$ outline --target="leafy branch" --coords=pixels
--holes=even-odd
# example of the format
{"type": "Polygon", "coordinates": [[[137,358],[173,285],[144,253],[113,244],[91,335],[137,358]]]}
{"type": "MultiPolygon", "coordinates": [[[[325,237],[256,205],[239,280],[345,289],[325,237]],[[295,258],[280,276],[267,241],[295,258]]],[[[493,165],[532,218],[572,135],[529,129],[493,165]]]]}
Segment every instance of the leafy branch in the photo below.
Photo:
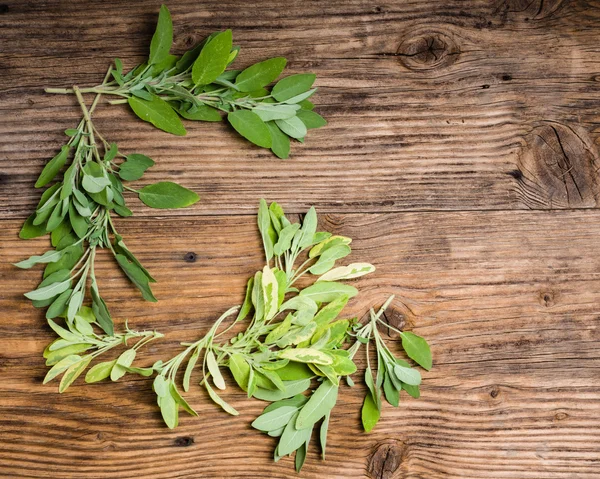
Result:
{"type": "MultiPolygon", "coordinates": [[[[240,135],[256,145],[269,149],[281,159],[289,158],[290,138],[303,143],[308,130],[326,125],[326,121],[313,111],[314,105],[308,100],[317,90],[312,87],[316,77],[313,73],[292,75],[279,80],[270,91],[265,88],[280,76],[288,62],[282,57],[270,58],[241,70],[227,69],[238,56],[241,47],[233,45],[231,30],[215,32],[181,56],[173,55],[170,51],[173,41],[173,27],[170,13],[166,5],[161,5],[157,26],[151,41],[149,59],[125,74],[121,60],[115,59],[115,68],[111,70],[112,81],[94,87],[78,89],[80,93],[96,93],[118,97],[112,104],[127,103],[138,117],[160,129],[175,135],[186,135],[186,130],[181,119],[212,122],[221,121],[223,112],[228,122],[240,135]]],[[[70,89],[46,88],[47,93],[77,94],[78,90],[74,87],[70,89]]]]}

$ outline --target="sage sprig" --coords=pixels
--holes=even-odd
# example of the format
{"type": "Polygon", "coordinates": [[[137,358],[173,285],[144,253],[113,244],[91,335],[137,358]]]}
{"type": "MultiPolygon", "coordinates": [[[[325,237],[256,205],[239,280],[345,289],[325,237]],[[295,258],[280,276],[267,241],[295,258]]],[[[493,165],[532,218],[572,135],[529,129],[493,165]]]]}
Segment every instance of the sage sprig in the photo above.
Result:
{"type": "MultiPolygon", "coordinates": [[[[353,358],[364,343],[368,359],[370,342],[374,340],[377,347],[379,364],[376,383],[369,363],[364,376],[369,391],[363,410],[363,423],[369,432],[379,419],[381,407],[381,387],[393,380],[396,394],[403,388],[417,397],[421,375],[405,361],[395,358],[376,328],[393,297],[384,304],[377,314],[371,311],[370,319],[364,326],[355,319],[340,318],[347,301],[359,292],[356,288],[343,282],[371,273],[376,269],[368,263],[356,263],[336,267],[337,262],[351,253],[351,238],[317,231],[317,213],[312,207],[300,223],[292,223],[277,203],[268,204],[261,199],[258,214],[258,227],[261,234],[266,263],[264,267],[248,280],[244,304],[227,310],[204,336],[167,361],[155,363],[152,368],[156,373],[153,387],[162,416],[169,428],[178,426],[180,409],[197,417],[196,412],[182,394],[189,391],[194,370],[201,370],[200,383],[214,402],[230,415],[238,415],[238,411],[220,395],[228,387],[222,369],[229,370],[234,381],[248,396],[271,403],[251,425],[278,440],[274,455],[275,460],[294,453],[297,471],[302,467],[313,432],[317,431],[324,459],[330,418],[344,377],[349,385],[353,384],[350,376],[358,370],[353,358]],[[178,383],[179,372],[184,369],[180,387],[178,383]]],[[[407,356],[426,368],[431,368],[431,355],[427,342],[412,333],[400,332],[407,356]]],[[[390,401],[397,406],[393,391],[385,386],[390,401]]]]}
{"type": "MultiPolygon", "coordinates": [[[[313,86],[316,76],[311,73],[291,75],[280,80],[269,91],[266,87],[281,75],[288,61],[282,57],[271,58],[242,69],[227,69],[238,56],[241,47],[233,45],[231,30],[216,32],[180,56],[170,53],[173,41],[173,28],[170,11],[162,4],[155,32],[152,38],[148,60],[125,73],[121,59],[116,59],[111,74],[113,80],[91,88],[80,88],[81,93],[99,93],[118,97],[112,104],[127,103],[138,117],[159,129],[175,135],[186,135],[186,130],[181,119],[196,121],[221,121],[223,113],[231,126],[243,137],[258,146],[269,149],[278,157],[284,159],[289,157],[291,139],[303,142],[308,130],[324,126],[327,122],[313,110],[314,106],[308,99],[317,91],[313,86]]],[[[76,93],[76,89],[46,88],[49,93],[76,93]]]]}
{"type": "Polygon", "coordinates": [[[121,345],[127,345],[129,341],[135,341],[134,345],[112,360],[98,363],[88,370],[84,380],[88,383],[93,383],[109,377],[114,381],[118,380],[128,372],[150,377],[154,372],[152,368],[137,368],[132,365],[138,350],[149,342],[164,336],[156,331],[134,331],[125,326],[125,332],[111,335],[97,333],[94,328],[101,326],[93,310],[86,306],[82,306],[74,316],[73,321],[67,322],[62,326],[48,318],[48,324],[59,337],[46,347],[43,355],[46,360],[46,365],[51,367],[44,379],[44,384],[62,375],[58,392],[63,393],[86,369],[94,359],[121,345]]]}
{"type": "Polygon", "coordinates": [[[172,182],[158,182],[136,190],[123,182],[141,179],[146,170],[154,164],[152,159],[137,153],[123,154],[115,143],[110,143],[99,134],[92,120],[92,114],[99,100],[99,93],[89,109],[76,86],[75,92],[84,117],[76,128],[65,132],[69,139],[59,152],[43,169],[35,186],[41,188],[54,181],[53,185],[44,191],[35,212],[27,219],[20,232],[20,238],[29,239],[50,233],[53,248],[40,256],[35,255],[15,265],[26,270],[38,264],[46,264],[43,279],[36,289],[25,294],[36,307],[47,307],[46,318],[51,319],[65,313],[68,324],[72,324],[86,297],[88,282],[93,311],[99,325],[107,335],[114,335],[114,326],[110,312],[99,291],[95,274],[95,259],[98,248],[108,248],[125,274],[148,301],[156,301],[150,286],[155,280],[129,249],[114,225],[111,212],[123,217],[131,216],[133,212],[127,207],[124,191],[132,191],[146,205],[155,208],[181,208],[195,203],[199,198],[196,193],[172,182]],[[66,166],[61,179],[60,172],[66,166]]]}

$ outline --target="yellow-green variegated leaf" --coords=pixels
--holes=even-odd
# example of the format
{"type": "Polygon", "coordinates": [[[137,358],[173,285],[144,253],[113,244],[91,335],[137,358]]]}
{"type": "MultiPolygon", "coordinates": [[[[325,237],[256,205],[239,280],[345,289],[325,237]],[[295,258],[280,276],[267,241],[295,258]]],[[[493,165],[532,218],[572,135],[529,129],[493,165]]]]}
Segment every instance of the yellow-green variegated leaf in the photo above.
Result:
{"type": "Polygon", "coordinates": [[[368,263],[352,263],[352,264],[335,268],[330,270],[318,278],[317,281],[334,281],[352,279],[360,277],[374,272],[376,268],[372,265],[368,263]]]}

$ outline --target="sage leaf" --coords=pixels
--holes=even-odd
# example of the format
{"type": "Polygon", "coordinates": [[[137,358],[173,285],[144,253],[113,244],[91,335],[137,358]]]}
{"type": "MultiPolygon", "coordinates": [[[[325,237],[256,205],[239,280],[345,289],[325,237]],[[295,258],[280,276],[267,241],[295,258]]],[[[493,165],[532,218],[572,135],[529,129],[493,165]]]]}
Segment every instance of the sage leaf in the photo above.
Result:
{"type": "Polygon", "coordinates": [[[43,381],[43,385],[47,383],[65,371],[74,364],[76,364],[82,360],[81,356],[77,355],[69,355],[54,365],[47,373],[43,381]]]}
{"type": "Polygon", "coordinates": [[[258,227],[262,238],[267,264],[273,256],[274,240],[275,233],[271,221],[269,209],[265,200],[261,198],[259,205],[258,215],[257,217],[258,227]]]}
{"type": "Polygon", "coordinates": [[[123,180],[130,181],[134,181],[140,179],[148,168],[152,167],[155,163],[152,159],[142,154],[133,153],[127,156],[126,161],[119,165],[119,175],[123,180]]]}
{"type": "Polygon", "coordinates": [[[295,426],[296,418],[294,415],[287,425],[279,441],[277,451],[278,455],[283,456],[290,454],[304,444],[310,437],[312,433],[312,428],[307,428],[298,430],[295,426]]]}
{"type": "Polygon", "coordinates": [[[421,382],[421,377],[420,372],[416,370],[411,368],[401,366],[397,364],[393,368],[394,373],[399,380],[406,384],[414,386],[418,386],[421,382]]]}
{"type": "Polygon", "coordinates": [[[307,91],[311,88],[316,78],[316,74],[309,73],[307,74],[298,74],[289,76],[279,81],[273,88],[271,93],[276,100],[280,102],[287,100],[307,91]]]}
{"type": "Polygon", "coordinates": [[[205,380],[204,385],[206,388],[211,399],[224,410],[228,413],[235,416],[239,415],[239,412],[230,405],[225,401],[215,392],[207,381],[205,380]]]}
{"type": "Polygon", "coordinates": [[[432,357],[430,348],[425,339],[411,332],[402,332],[401,335],[403,348],[409,357],[425,369],[430,370],[432,366],[432,357]]]}
{"type": "Polygon", "coordinates": [[[271,135],[271,150],[278,158],[282,159],[286,159],[289,157],[290,149],[290,140],[288,136],[281,131],[277,125],[274,122],[270,121],[266,123],[271,135]]]}
{"type": "Polygon", "coordinates": [[[212,350],[209,350],[206,355],[207,365],[209,371],[213,378],[213,382],[217,388],[222,390],[227,389],[222,375],[219,369],[216,359],[212,350]]]}
{"type": "Polygon", "coordinates": [[[214,82],[225,69],[229,60],[229,56],[232,46],[232,34],[231,30],[227,30],[216,35],[204,45],[198,57],[195,61],[192,68],[192,78],[195,85],[206,85],[214,82]]]}
{"type": "Polygon", "coordinates": [[[271,402],[289,398],[306,391],[310,387],[311,381],[310,379],[298,379],[300,380],[288,381],[284,381],[285,391],[275,390],[270,390],[257,387],[253,392],[252,396],[258,399],[271,402]]]}
{"type": "Polygon", "coordinates": [[[381,413],[378,407],[371,394],[367,394],[366,393],[361,412],[361,417],[364,430],[368,433],[372,430],[379,420],[381,413]]]}
{"type": "Polygon", "coordinates": [[[263,148],[271,148],[272,144],[272,140],[271,133],[268,127],[255,112],[247,110],[238,110],[228,114],[227,119],[232,126],[238,133],[249,141],[263,148]]]}
{"type": "Polygon", "coordinates": [[[148,65],[153,65],[158,64],[164,61],[168,58],[169,53],[173,40],[173,27],[170,13],[166,5],[162,4],[160,8],[159,16],[155,32],[152,38],[150,48],[150,53],[148,61],[148,65]]]}
{"type": "Polygon", "coordinates": [[[202,348],[198,347],[191,356],[186,367],[182,383],[184,391],[187,392],[189,389],[191,375],[199,357],[201,349],[202,348]]]}
{"type": "Polygon", "coordinates": [[[418,386],[409,385],[405,383],[402,383],[402,389],[406,391],[408,394],[414,398],[418,399],[420,396],[420,391],[418,386]]]}
{"type": "Polygon", "coordinates": [[[389,404],[397,408],[399,404],[399,392],[396,388],[392,383],[390,376],[390,374],[386,372],[383,385],[385,397],[389,404]]]}
{"type": "Polygon", "coordinates": [[[178,424],[179,409],[179,405],[173,396],[169,393],[164,396],[159,396],[159,404],[162,416],[165,423],[170,429],[174,429],[178,424]]]}
{"type": "Polygon", "coordinates": [[[351,263],[353,264],[332,269],[318,278],[317,281],[335,281],[353,279],[369,274],[375,271],[375,267],[368,263],[351,263]]]}
{"type": "Polygon", "coordinates": [[[265,305],[265,310],[264,315],[266,322],[273,318],[278,311],[278,282],[272,270],[266,265],[263,270],[262,279],[262,288],[265,305]]]}
{"type": "Polygon", "coordinates": [[[144,299],[151,302],[156,302],[157,300],[154,296],[149,285],[149,280],[146,274],[134,263],[129,261],[129,259],[124,255],[116,253],[115,257],[119,265],[129,279],[140,291],[144,299]]]}
{"type": "Polygon", "coordinates": [[[46,235],[46,228],[45,224],[34,225],[33,221],[37,215],[34,213],[27,218],[21,229],[19,233],[19,239],[31,239],[42,236],[46,235]]]}
{"type": "Polygon", "coordinates": [[[107,379],[110,375],[113,368],[117,362],[116,358],[115,360],[104,362],[99,363],[94,366],[86,373],[85,380],[86,383],[92,383],[107,379]]]}
{"type": "Polygon", "coordinates": [[[186,131],[178,115],[168,103],[156,95],[152,95],[152,100],[145,100],[140,98],[132,97],[128,98],[128,104],[136,115],[141,119],[152,124],[157,128],[169,133],[180,136],[184,136],[186,131]]]}
{"type": "Polygon", "coordinates": [[[314,284],[300,291],[300,295],[310,298],[317,302],[329,302],[333,301],[341,296],[346,296],[349,298],[356,296],[358,294],[358,290],[351,286],[335,282],[323,281],[314,284]]]}
{"type": "Polygon", "coordinates": [[[311,396],[307,403],[302,408],[297,417],[295,425],[296,429],[312,428],[313,425],[331,411],[337,401],[338,387],[329,380],[324,380],[323,382],[311,396]]]}
{"type": "Polygon", "coordinates": [[[189,120],[196,121],[200,121],[215,122],[222,121],[222,117],[218,110],[209,106],[205,105],[197,105],[193,111],[186,110],[182,109],[177,109],[178,114],[184,118],[189,120]]]}
{"type": "Polygon", "coordinates": [[[322,459],[325,460],[326,452],[326,446],[328,429],[330,416],[330,412],[328,412],[325,416],[325,417],[321,425],[320,432],[320,442],[322,454],[322,459]]]}
{"type": "Polygon", "coordinates": [[[44,186],[54,179],[54,178],[65,164],[67,160],[70,151],[70,147],[68,145],[64,145],[61,149],[59,153],[46,164],[39,177],[35,184],[35,188],[39,188],[44,186]]]}
{"type": "Polygon", "coordinates": [[[148,206],[153,208],[162,209],[183,208],[191,205],[195,203],[199,200],[199,196],[194,192],[177,184],[172,182],[165,181],[146,186],[139,190],[139,197],[142,202],[148,206]]]}
{"type": "Polygon", "coordinates": [[[84,356],[80,361],[73,364],[67,369],[62,378],[59,387],[59,393],[63,393],[74,382],[90,363],[92,359],[91,355],[84,356]]]}
{"type": "Polygon", "coordinates": [[[252,307],[252,294],[254,278],[252,277],[248,280],[247,285],[246,292],[244,301],[236,318],[235,322],[241,321],[246,318],[250,311],[252,307]]]}
{"type": "Polygon", "coordinates": [[[267,85],[276,79],[284,69],[287,62],[285,58],[281,57],[275,57],[253,65],[245,69],[237,76],[235,84],[239,91],[248,92],[259,89],[267,85]]]}
{"type": "Polygon", "coordinates": [[[334,362],[330,356],[323,352],[312,348],[296,348],[294,349],[289,349],[283,350],[278,353],[278,357],[304,363],[309,363],[325,365],[330,365],[334,362]]]}
{"type": "Polygon", "coordinates": [[[274,410],[264,413],[255,420],[251,425],[256,429],[267,432],[279,429],[285,426],[296,413],[299,408],[292,406],[283,406],[274,410]]]}
{"type": "Polygon", "coordinates": [[[117,362],[111,371],[110,378],[112,381],[116,381],[123,377],[126,374],[127,370],[126,368],[130,367],[134,360],[136,356],[136,349],[128,349],[121,354],[117,359],[117,362]]]}
{"type": "Polygon", "coordinates": [[[42,300],[51,298],[58,295],[63,292],[69,289],[71,283],[70,279],[61,282],[57,282],[29,292],[24,294],[28,299],[35,300],[42,300]]]}
{"type": "Polygon", "coordinates": [[[318,114],[312,111],[302,109],[296,113],[296,116],[303,122],[307,129],[314,129],[322,127],[327,125],[327,121],[322,117],[318,114]]]}
{"type": "Polygon", "coordinates": [[[57,261],[61,258],[64,253],[64,250],[60,251],[53,250],[49,250],[40,256],[32,256],[26,260],[13,264],[17,267],[23,269],[28,269],[32,267],[37,264],[44,263],[52,263],[57,261]]]}
{"type": "Polygon", "coordinates": [[[301,139],[305,137],[307,133],[307,129],[304,123],[296,116],[290,118],[284,119],[278,119],[274,120],[276,124],[281,130],[284,133],[293,138],[297,139],[301,139]]]}

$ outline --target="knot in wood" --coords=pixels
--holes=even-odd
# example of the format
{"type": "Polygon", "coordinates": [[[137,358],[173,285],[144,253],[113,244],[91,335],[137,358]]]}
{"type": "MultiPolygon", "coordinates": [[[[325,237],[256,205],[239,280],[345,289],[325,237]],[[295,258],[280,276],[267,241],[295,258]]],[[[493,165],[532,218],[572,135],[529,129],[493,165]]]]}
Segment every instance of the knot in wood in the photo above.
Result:
{"type": "Polygon", "coordinates": [[[501,0],[501,2],[497,9],[497,11],[509,16],[519,18],[525,21],[533,21],[545,19],[555,15],[563,4],[565,0],[501,0]]]}
{"type": "Polygon", "coordinates": [[[435,31],[430,31],[421,33],[411,32],[398,48],[396,54],[400,59],[401,63],[408,69],[417,71],[437,69],[447,67],[456,61],[460,52],[459,48],[453,37],[446,33],[435,31]]]}
{"type": "Polygon", "coordinates": [[[184,259],[187,262],[195,262],[197,257],[196,253],[192,252],[189,252],[185,254],[184,259]]]}
{"type": "Polygon", "coordinates": [[[367,470],[368,476],[373,479],[392,479],[402,463],[404,450],[404,445],[400,442],[393,440],[377,444],[374,451],[368,459],[367,470]]]}
{"type": "Polygon", "coordinates": [[[526,140],[527,144],[518,160],[518,168],[523,174],[518,186],[522,189],[521,196],[530,208],[547,208],[596,207],[600,198],[600,190],[597,177],[598,161],[597,148],[583,129],[556,122],[547,122],[535,128],[526,140]]]}
{"type": "Polygon", "coordinates": [[[179,437],[174,440],[175,446],[182,447],[187,447],[192,446],[195,442],[194,437],[190,436],[181,436],[183,437],[179,437]]]}
{"type": "MultiPolygon", "coordinates": [[[[385,322],[385,323],[398,330],[402,331],[406,325],[406,321],[405,316],[400,310],[394,307],[390,306],[383,314],[382,318],[385,322]]],[[[380,323],[377,328],[384,334],[386,334],[391,337],[399,335],[391,329],[380,323]]]]}

